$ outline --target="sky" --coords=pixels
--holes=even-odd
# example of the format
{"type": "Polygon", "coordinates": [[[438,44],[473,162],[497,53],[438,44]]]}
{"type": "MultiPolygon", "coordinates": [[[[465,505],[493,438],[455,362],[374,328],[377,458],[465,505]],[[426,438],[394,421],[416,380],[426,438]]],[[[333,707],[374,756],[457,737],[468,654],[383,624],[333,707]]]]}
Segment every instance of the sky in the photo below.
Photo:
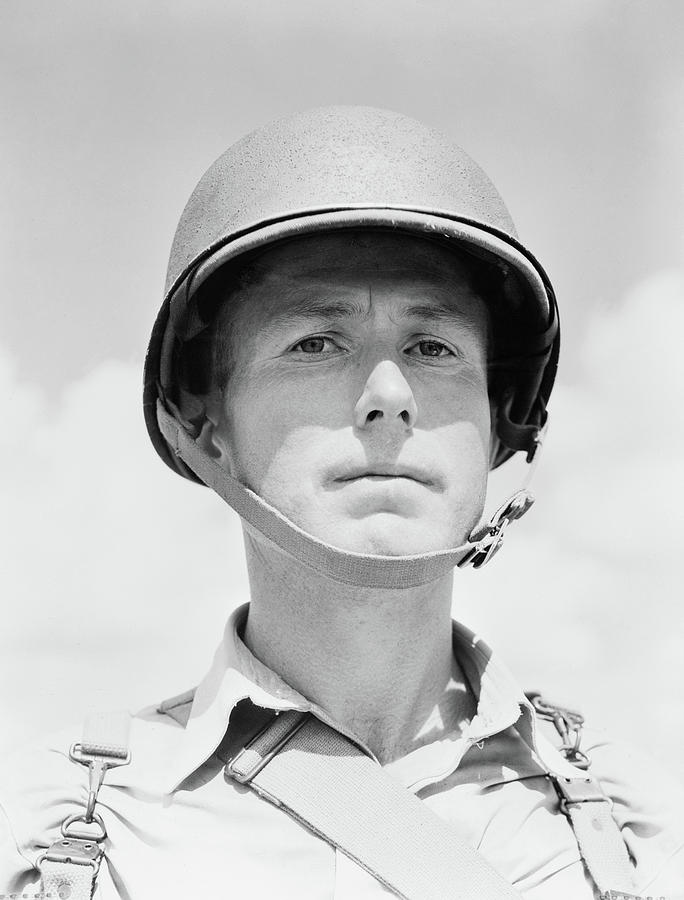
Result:
{"type": "MultiPolygon", "coordinates": [[[[4,289],[0,301],[0,564],[4,619],[0,645],[0,696],[7,724],[0,748],[80,719],[88,708],[140,707],[180,692],[202,678],[230,608],[248,599],[239,521],[215,496],[167,472],[147,443],[140,406],[142,360],[161,295],[170,241],[184,203],[203,170],[233,141],[260,124],[298,109],[330,103],[359,103],[396,109],[437,127],[466,148],[498,185],[525,241],[549,271],[558,293],[563,335],[561,369],[550,407],[551,429],[533,485],[538,502],[487,570],[456,574],[453,612],[495,645],[526,689],[537,688],[583,710],[592,724],[639,745],[681,772],[684,755],[684,623],[680,553],[684,498],[684,370],[679,339],[684,330],[684,61],[679,48],[684,8],[678,1],[578,0],[495,2],[376,0],[369,2],[122,2],[115,4],[5,0],[0,35],[0,256],[4,289]]],[[[524,464],[514,460],[492,478],[489,505],[495,507],[524,475],[524,464]]]]}

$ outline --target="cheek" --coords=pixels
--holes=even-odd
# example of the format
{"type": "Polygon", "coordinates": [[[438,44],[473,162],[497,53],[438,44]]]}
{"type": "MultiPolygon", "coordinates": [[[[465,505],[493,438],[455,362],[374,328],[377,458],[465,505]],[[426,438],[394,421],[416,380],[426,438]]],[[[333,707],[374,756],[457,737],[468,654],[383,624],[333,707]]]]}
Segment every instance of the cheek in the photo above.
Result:
{"type": "Polygon", "coordinates": [[[222,440],[227,445],[234,475],[258,492],[269,486],[268,494],[277,489],[283,492],[289,484],[299,485],[307,473],[313,473],[313,463],[320,459],[321,447],[326,435],[345,424],[345,403],[331,391],[299,390],[286,386],[279,380],[265,378],[250,382],[248,389],[241,383],[233,384],[226,396],[220,428],[222,440]]]}
{"type": "Polygon", "coordinates": [[[475,383],[462,383],[459,387],[446,393],[434,410],[433,427],[427,426],[439,443],[439,453],[453,493],[453,499],[458,506],[468,498],[474,503],[484,499],[489,468],[491,413],[488,395],[482,385],[475,383]]]}
{"type": "Polygon", "coordinates": [[[456,443],[465,440],[468,444],[472,443],[472,436],[477,435],[479,443],[488,451],[491,422],[491,408],[485,379],[474,375],[470,377],[462,377],[451,382],[446,381],[436,389],[433,383],[427,389],[413,388],[418,410],[417,428],[429,430],[436,429],[445,433],[451,433],[450,440],[456,443]]]}

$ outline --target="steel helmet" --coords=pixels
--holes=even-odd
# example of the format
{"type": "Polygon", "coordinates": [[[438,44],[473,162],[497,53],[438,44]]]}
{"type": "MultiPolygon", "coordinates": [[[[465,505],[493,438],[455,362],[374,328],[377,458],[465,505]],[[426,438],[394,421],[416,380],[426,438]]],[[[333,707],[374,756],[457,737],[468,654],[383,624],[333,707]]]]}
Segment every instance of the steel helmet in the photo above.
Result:
{"type": "Polygon", "coordinates": [[[546,273],[529,250],[520,243],[512,220],[498,192],[480,167],[461,149],[422,123],[394,112],[366,107],[333,106],[306,111],[256,130],[229,148],[204,174],[183,211],[171,248],[164,301],[151,336],[145,367],[144,404],[147,427],[157,452],[168,465],[188,478],[199,480],[173,451],[159,429],[156,400],[173,397],[178,361],[185,344],[208,324],[199,320],[188,328],[187,306],[204,281],[218,268],[252,250],[294,236],[335,229],[373,227],[421,235],[456,247],[493,264],[502,274],[498,303],[505,313],[494,320],[496,353],[490,367],[490,387],[497,409],[492,466],[497,466],[519,449],[532,457],[555,376],[559,346],[558,319],[554,293],[546,273]]]}
{"type": "Polygon", "coordinates": [[[306,564],[350,583],[383,586],[421,584],[465,560],[477,566],[492,556],[505,525],[528,509],[532,497],[521,491],[496,513],[484,531],[476,530],[462,547],[409,557],[366,556],[333,548],[306,533],[225,471],[201,449],[179,408],[178,395],[188,371],[188,360],[196,362],[217,310],[205,309],[199,299],[214,274],[241,263],[270,244],[318,232],[370,228],[418,236],[469,255],[478,266],[497,275],[495,295],[483,297],[492,311],[494,353],[489,366],[489,388],[495,408],[491,462],[493,468],[521,449],[530,461],[537,447],[556,370],[559,346],[558,317],[554,293],[545,271],[519,239],[505,204],[486,175],[463,150],[421,123],[392,111],[365,107],[335,106],[310,110],[270,124],[244,137],[217,159],[200,180],[182,214],[171,248],[164,301],[153,329],[145,364],[144,407],[147,429],[159,456],[184,477],[212,486],[249,524],[265,537],[306,564]]]}

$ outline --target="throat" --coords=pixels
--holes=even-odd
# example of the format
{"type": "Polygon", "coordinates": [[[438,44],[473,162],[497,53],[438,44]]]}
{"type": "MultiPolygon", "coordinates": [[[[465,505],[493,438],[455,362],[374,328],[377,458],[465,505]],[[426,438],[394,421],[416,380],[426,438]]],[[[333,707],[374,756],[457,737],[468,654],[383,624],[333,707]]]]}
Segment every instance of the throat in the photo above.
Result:
{"type": "Polygon", "coordinates": [[[473,714],[474,700],[452,649],[451,618],[451,573],[434,582],[411,589],[361,589],[340,584],[308,569],[246,534],[246,546],[252,598],[243,639],[253,654],[297,691],[323,710],[329,721],[364,744],[383,763],[392,761],[426,744],[462,730],[473,714]]]}

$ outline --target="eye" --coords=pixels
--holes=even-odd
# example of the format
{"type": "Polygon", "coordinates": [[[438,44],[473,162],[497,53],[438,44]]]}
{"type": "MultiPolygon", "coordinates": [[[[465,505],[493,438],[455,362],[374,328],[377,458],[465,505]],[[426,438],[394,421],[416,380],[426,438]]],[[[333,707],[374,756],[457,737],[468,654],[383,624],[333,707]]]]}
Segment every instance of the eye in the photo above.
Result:
{"type": "Polygon", "coordinates": [[[319,355],[333,351],[337,345],[329,337],[315,335],[303,339],[293,346],[290,351],[300,355],[302,354],[309,355],[319,355]]]}
{"type": "Polygon", "coordinates": [[[453,351],[443,343],[439,341],[431,339],[425,339],[420,341],[408,348],[407,352],[416,355],[413,351],[417,351],[417,355],[424,357],[435,358],[441,358],[454,355],[453,351]]]}
{"type": "Polygon", "coordinates": [[[300,342],[296,346],[294,349],[300,348],[302,353],[320,353],[323,351],[325,344],[325,338],[315,337],[313,338],[308,338],[300,342]]]}

